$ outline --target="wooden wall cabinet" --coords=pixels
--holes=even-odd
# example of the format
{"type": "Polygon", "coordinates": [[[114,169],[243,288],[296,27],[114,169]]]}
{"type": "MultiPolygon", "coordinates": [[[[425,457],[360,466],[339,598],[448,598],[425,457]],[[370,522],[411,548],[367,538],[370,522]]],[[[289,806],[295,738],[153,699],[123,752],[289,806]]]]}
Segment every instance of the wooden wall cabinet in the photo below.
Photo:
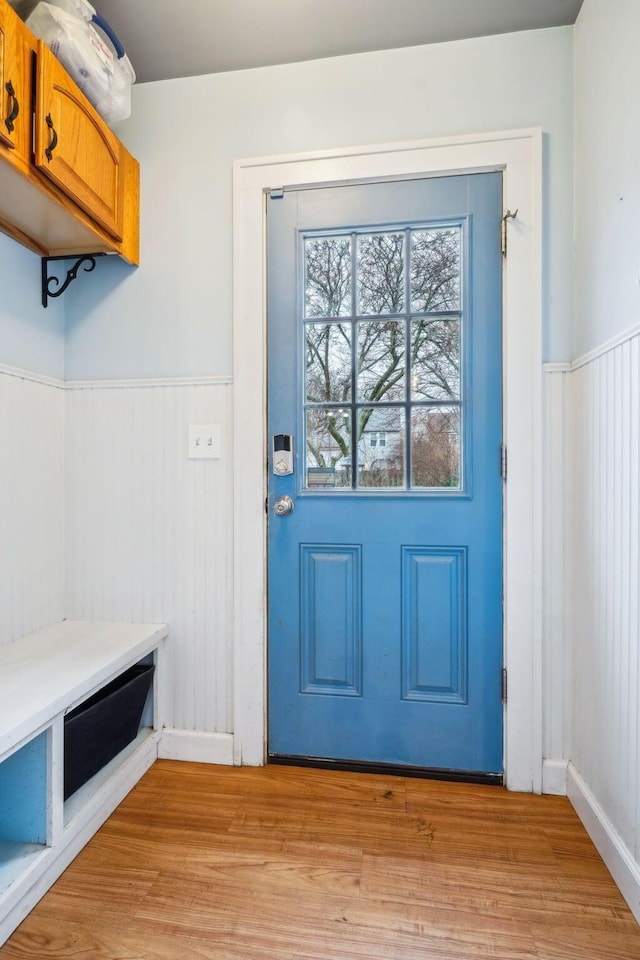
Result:
{"type": "Polygon", "coordinates": [[[19,30],[14,29],[15,14],[4,3],[0,9],[0,150],[14,152],[14,156],[27,166],[29,162],[30,136],[30,54],[25,40],[26,28],[19,30]]]}
{"type": "Polygon", "coordinates": [[[116,253],[132,264],[139,263],[139,166],[42,41],[36,39],[5,0],[0,0],[0,229],[41,256],[58,256],[91,253],[116,253]]]}
{"type": "Polygon", "coordinates": [[[112,236],[120,242],[123,238],[124,177],[121,168],[121,157],[125,149],[118,139],[90,106],[66,71],[43,42],[39,40],[37,58],[36,111],[34,162],[66,195],[81,207],[112,236]]]}

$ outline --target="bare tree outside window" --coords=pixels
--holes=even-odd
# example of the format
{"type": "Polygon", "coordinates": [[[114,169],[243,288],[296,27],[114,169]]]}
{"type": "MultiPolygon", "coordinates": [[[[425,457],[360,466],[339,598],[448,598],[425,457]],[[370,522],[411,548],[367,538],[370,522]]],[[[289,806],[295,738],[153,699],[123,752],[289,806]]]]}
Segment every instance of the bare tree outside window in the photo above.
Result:
{"type": "Polygon", "coordinates": [[[351,242],[349,237],[323,237],[308,240],[305,245],[305,316],[309,318],[351,316],[351,242]]]}
{"type": "Polygon", "coordinates": [[[428,312],[460,309],[460,282],[461,274],[460,251],[460,230],[456,229],[430,229],[411,231],[411,310],[415,312],[428,312]]]}
{"type": "Polygon", "coordinates": [[[358,237],[357,246],[358,314],[365,315],[395,314],[403,312],[405,295],[404,284],[404,254],[405,236],[403,232],[394,234],[375,234],[358,237]]]}

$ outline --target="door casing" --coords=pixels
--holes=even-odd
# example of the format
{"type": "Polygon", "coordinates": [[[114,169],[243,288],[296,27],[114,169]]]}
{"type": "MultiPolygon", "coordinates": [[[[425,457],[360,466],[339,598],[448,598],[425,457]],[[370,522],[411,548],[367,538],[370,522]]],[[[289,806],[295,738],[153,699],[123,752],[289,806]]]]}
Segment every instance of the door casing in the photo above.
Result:
{"type": "Polygon", "coordinates": [[[541,674],[542,522],[541,436],[542,198],[542,134],[538,128],[488,134],[362,147],[316,153],[237,160],[234,165],[234,609],[234,763],[260,766],[266,759],[266,399],[266,286],[265,191],[285,186],[316,186],[367,181],[503,170],[505,211],[519,212],[508,224],[508,251],[503,270],[503,313],[504,437],[508,452],[509,471],[504,493],[504,654],[508,677],[508,697],[505,707],[504,769],[508,789],[542,792],[542,678],[541,674]]]}

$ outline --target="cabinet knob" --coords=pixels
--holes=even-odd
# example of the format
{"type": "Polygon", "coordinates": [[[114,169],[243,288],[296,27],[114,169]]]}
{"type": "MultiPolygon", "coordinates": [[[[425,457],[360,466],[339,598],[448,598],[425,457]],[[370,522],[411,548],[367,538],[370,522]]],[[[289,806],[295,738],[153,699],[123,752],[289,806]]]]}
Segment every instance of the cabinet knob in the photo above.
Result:
{"type": "Polygon", "coordinates": [[[20,108],[18,99],[16,96],[12,82],[10,80],[4,85],[9,98],[9,102],[10,106],[9,111],[5,119],[5,125],[9,133],[13,133],[14,129],[14,123],[18,116],[20,108]]]}
{"type": "Polygon", "coordinates": [[[49,145],[45,150],[45,155],[48,161],[52,161],[53,152],[58,144],[58,136],[56,131],[50,114],[47,114],[45,121],[52,134],[49,145]]]}

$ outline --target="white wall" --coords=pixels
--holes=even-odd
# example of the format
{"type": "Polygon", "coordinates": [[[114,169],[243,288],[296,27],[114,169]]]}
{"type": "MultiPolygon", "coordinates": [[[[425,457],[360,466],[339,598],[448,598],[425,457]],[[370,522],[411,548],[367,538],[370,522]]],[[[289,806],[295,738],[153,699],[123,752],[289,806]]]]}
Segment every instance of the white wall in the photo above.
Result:
{"type": "MultiPolygon", "coordinates": [[[[590,794],[599,818],[609,820],[612,835],[637,867],[636,883],[640,884],[640,837],[638,833],[640,805],[640,654],[637,641],[640,634],[640,482],[640,335],[636,335],[588,360],[571,373],[572,411],[569,440],[572,451],[570,570],[569,587],[572,599],[573,683],[573,730],[571,760],[580,781],[590,794]]],[[[640,920],[640,885],[631,896],[630,902],[640,920]]],[[[608,864],[616,877],[615,863],[608,864]]]]}
{"type": "Polygon", "coordinates": [[[63,441],[64,399],[62,386],[30,380],[28,376],[14,376],[0,370],[0,645],[10,642],[25,634],[64,617],[64,530],[63,441]]]}
{"type": "Polygon", "coordinates": [[[638,225],[640,218],[640,129],[636,92],[640,79],[637,43],[640,32],[640,7],[635,0],[585,0],[575,31],[575,208],[576,263],[575,360],[570,377],[570,426],[566,440],[572,455],[567,483],[569,596],[573,674],[570,794],[635,913],[640,921],[640,759],[639,561],[640,539],[638,504],[640,497],[639,456],[640,307],[638,225]]]}
{"type": "Polygon", "coordinates": [[[71,618],[171,623],[171,631],[165,659],[169,676],[166,725],[182,730],[226,733],[231,730],[231,664],[226,640],[231,634],[231,566],[232,556],[231,459],[191,460],[186,459],[188,423],[222,423],[222,446],[228,446],[227,424],[231,421],[231,385],[227,382],[67,386],[66,395],[66,463],[67,521],[66,616],[71,618]]]}
{"type": "Polygon", "coordinates": [[[640,220],[640,126],[636,92],[640,87],[640,57],[637,50],[640,33],[640,6],[636,0],[585,0],[575,27],[575,247],[576,251],[574,356],[582,355],[615,334],[625,330],[640,320],[640,247],[638,243],[638,224],[640,220]]]}
{"type": "Polygon", "coordinates": [[[40,298],[40,259],[0,233],[0,449],[0,645],[64,616],[63,439],[64,397],[60,378],[63,374],[64,350],[64,314],[62,305],[55,302],[46,311],[42,308],[40,298]]]}
{"type": "Polygon", "coordinates": [[[543,376],[543,413],[542,426],[543,448],[543,542],[542,657],[543,721],[543,793],[566,794],[567,762],[570,753],[572,713],[571,708],[571,649],[567,639],[569,616],[567,554],[567,504],[571,496],[568,441],[570,434],[568,423],[571,412],[569,363],[547,364],[543,376]]]}
{"type": "Polygon", "coordinates": [[[572,194],[571,190],[572,74],[572,28],[558,28],[144,85],[134,87],[133,116],[119,131],[142,165],[142,261],[137,272],[111,259],[99,262],[89,284],[77,284],[69,293],[66,365],[68,378],[157,377],[230,373],[232,333],[231,300],[231,169],[235,158],[540,125],[547,136],[545,146],[545,338],[547,359],[568,359],[570,347],[572,194]]]}

